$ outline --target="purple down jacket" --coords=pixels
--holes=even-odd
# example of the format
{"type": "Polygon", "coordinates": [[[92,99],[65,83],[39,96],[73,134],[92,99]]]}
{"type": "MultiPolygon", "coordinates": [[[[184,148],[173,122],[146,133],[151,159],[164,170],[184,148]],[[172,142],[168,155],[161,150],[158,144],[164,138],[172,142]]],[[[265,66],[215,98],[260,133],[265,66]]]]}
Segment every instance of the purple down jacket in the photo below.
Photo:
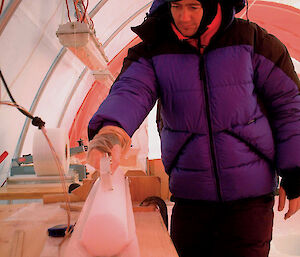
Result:
{"type": "Polygon", "coordinates": [[[213,201],[228,201],[268,194],[276,188],[276,170],[300,167],[300,98],[298,88],[300,84],[287,50],[279,40],[254,23],[234,18],[234,9],[222,5],[223,20],[220,28],[203,54],[184,41],[179,40],[171,29],[169,16],[166,12],[167,7],[162,5],[139,26],[132,29],[143,41],[130,49],[128,55],[125,59],[122,71],[112,87],[111,91],[92,118],[89,124],[89,135],[91,139],[104,124],[117,124],[131,136],[140,125],[159,98],[161,102],[161,114],[163,121],[163,128],[161,134],[162,159],[166,170],[170,177],[170,190],[175,197],[213,201]]]}

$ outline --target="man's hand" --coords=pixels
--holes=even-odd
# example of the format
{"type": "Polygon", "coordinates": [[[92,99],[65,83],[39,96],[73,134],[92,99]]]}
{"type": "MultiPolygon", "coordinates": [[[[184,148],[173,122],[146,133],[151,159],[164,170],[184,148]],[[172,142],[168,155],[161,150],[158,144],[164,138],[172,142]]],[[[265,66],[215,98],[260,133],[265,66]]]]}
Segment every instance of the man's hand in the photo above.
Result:
{"type": "MultiPolygon", "coordinates": [[[[88,156],[87,162],[94,168],[98,171],[100,171],[100,160],[104,155],[104,153],[96,149],[92,149],[94,150],[91,150],[88,156]]],[[[113,174],[119,165],[121,157],[121,152],[122,150],[120,145],[118,144],[117,144],[113,146],[110,153],[107,153],[112,157],[111,170],[113,174]]]]}
{"type": "MultiPolygon", "coordinates": [[[[289,200],[289,208],[287,213],[286,213],[284,218],[285,220],[289,218],[294,214],[300,209],[300,197],[297,198],[289,200]]],[[[279,198],[278,211],[282,211],[284,208],[286,200],[286,194],[285,190],[281,187],[279,189],[279,198]]]]}
{"type": "Polygon", "coordinates": [[[103,154],[108,154],[111,158],[111,170],[113,174],[120,164],[121,158],[125,158],[124,157],[130,148],[131,140],[129,136],[126,131],[119,127],[113,126],[104,126],[98,133],[90,142],[88,148],[87,159],[87,163],[89,164],[97,170],[100,171],[100,159],[105,156],[103,154]]]}

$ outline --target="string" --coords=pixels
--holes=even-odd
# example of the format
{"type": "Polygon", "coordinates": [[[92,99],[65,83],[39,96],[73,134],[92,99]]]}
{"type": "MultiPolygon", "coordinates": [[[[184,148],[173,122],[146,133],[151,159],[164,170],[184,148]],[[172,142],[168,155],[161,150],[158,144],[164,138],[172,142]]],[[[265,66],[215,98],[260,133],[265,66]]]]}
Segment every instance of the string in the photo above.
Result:
{"type": "Polygon", "coordinates": [[[51,150],[53,156],[55,160],[57,166],[59,170],[59,173],[62,186],[65,199],[66,200],[65,203],[67,214],[67,228],[65,234],[66,237],[70,232],[70,218],[71,214],[70,207],[70,198],[68,192],[64,175],[64,169],[60,160],[54,148],[52,143],[47,134],[45,127],[42,127],[41,130],[45,137],[51,150]]]}
{"type": "MultiPolygon", "coordinates": [[[[63,191],[66,208],[67,216],[67,228],[65,232],[65,236],[60,245],[64,242],[67,237],[71,234],[70,225],[71,216],[70,203],[70,199],[67,188],[62,164],[54,148],[52,143],[47,134],[47,132],[44,126],[41,126],[40,128],[42,132],[45,137],[55,161],[59,171],[60,179],[62,187],[62,191],[63,191]]],[[[31,115],[33,117],[25,108],[16,103],[7,101],[0,101],[0,104],[5,105],[6,105],[18,108],[23,113],[27,113],[31,115]]]]}
{"type": "Polygon", "coordinates": [[[64,1],[66,2],[67,13],[69,21],[70,22],[71,22],[70,13],[68,4],[68,0],[64,1]]]}

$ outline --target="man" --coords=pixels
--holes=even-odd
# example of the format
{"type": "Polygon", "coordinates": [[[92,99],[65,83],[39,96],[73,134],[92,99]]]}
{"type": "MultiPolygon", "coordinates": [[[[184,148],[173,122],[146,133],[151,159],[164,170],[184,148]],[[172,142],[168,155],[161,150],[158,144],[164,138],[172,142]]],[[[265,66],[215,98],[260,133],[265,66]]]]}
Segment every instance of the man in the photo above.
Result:
{"type": "Polygon", "coordinates": [[[299,81],[286,48],[280,41],[257,25],[248,21],[234,18],[235,13],[243,8],[244,1],[236,0],[195,0],[165,1],[153,1],[148,18],[139,26],[132,29],[142,39],[142,43],[130,49],[119,77],[115,82],[109,95],[92,118],[89,125],[89,135],[91,140],[90,159],[96,160],[104,151],[112,154],[114,169],[117,165],[122,149],[127,149],[129,138],[140,125],[159,98],[161,105],[162,126],[161,130],[162,158],[166,171],[170,177],[170,189],[174,205],[171,224],[171,237],[180,256],[206,256],[219,257],[223,256],[264,257],[268,256],[272,234],[274,194],[277,184],[277,173],[282,177],[279,195],[279,210],[283,209],[285,203],[286,195],[289,200],[289,209],[285,216],[286,220],[300,208],[300,112],[299,81]]]}

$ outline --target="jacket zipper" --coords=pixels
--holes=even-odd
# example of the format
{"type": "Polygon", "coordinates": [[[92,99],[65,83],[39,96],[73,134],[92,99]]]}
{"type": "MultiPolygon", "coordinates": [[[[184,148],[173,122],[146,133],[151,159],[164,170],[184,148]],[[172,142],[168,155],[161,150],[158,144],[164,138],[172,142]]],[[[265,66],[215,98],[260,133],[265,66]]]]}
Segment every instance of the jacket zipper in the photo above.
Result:
{"type": "Polygon", "coordinates": [[[216,159],[214,146],[213,137],[210,111],[209,98],[208,93],[206,76],[205,72],[204,59],[203,55],[201,53],[200,60],[200,77],[201,77],[203,81],[205,98],[206,109],[206,113],[208,125],[209,135],[210,144],[211,156],[213,165],[213,169],[216,182],[217,192],[219,201],[223,203],[221,192],[220,182],[218,173],[217,168],[216,159]]]}

